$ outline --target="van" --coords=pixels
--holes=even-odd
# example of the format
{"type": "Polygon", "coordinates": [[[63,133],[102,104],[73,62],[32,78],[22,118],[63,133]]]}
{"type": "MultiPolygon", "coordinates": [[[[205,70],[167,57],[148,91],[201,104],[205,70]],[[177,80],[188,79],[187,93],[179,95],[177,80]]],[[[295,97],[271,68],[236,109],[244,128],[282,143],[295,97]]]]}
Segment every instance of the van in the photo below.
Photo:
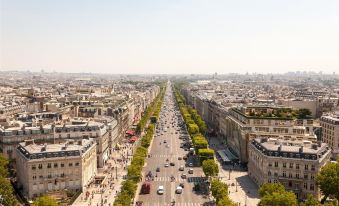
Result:
{"type": "Polygon", "coordinates": [[[144,182],[142,185],[141,190],[141,194],[149,194],[150,193],[150,189],[151,187],[150,182],[144,182]]]}

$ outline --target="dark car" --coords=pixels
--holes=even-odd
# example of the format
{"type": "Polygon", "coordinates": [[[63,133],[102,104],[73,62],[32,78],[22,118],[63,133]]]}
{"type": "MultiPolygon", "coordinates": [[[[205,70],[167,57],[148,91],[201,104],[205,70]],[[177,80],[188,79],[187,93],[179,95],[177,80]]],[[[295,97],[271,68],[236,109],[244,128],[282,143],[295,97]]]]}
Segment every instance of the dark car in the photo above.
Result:
{"type": "Polygon", "coordinates": [[[175,166],[175,163],[173,162],[170,163],[171,166],[175,166]]]}
{"type": "Polygon", "coordinates": [[[156,170],[156,172],[160,172],[160,167],[157,167],[156,170]]]}

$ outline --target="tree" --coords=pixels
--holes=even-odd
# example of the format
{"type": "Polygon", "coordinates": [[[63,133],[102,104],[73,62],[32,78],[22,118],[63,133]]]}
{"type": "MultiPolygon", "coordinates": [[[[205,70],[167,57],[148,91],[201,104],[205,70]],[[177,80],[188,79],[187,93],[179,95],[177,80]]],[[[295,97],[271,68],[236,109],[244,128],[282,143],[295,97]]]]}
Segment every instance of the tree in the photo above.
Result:
{"type": "Polygon", "coordinates": [[[219,172],[219,170],[218,166],[213,159],[208,159],[210,160],[204,160],[202,163],[202,168],[205,175],[206,176],[217,176],[219,172]]]}
{"type": "Polygon", "coordinates": [[[4,177],[4,178],[8,177],[8,166],[9,162],[7,158],[1,153],[0,154],[0,177],[4,177]]]}
{"type": "Polygon", "coordinates": [[[232,201],[228,196],[225,196],[223,197],[218,201],[217,206],[237,206],[237,204],[232,201]]]}
{"type": "Polygon", "coordinates": [[[218,180],[212,180],[211,184],[211,188],[212,196],[216,199],[217,205],[221,199],[222,200],[223,197],[228,197],[228,186],[224,183],[218,180]]]}
{"type": "Polygon", "coordinates": [[[328,196],[333,195],[338,201],[339,199],[339,163],[328,163],[328,164],[324,166],[318,174],[316,178],[316,181],[319,186],[321,191],[324,195],[324,196],[321,201],[321,203],[324,203],[328,196]]]}
{"type": "Polygon", "coordinates": [[[0,177],[0,196],[1,196],[3,200],[2,201],[3,205],[11,205],[15,206],[19,205],[17,200],[14,194],[14,191],[12,186],[9,180],[3,177],[0,177]]]}
{"type": "Polygon", "coordinates": [[[188,133],[189,131],[190,135],[193,135],[199,133],[199,129],[197,125],[195,124],[188,124],[188,133]]]}
{"type": "Polygon", "coordinates": [[[261,206],[297,206],[297,200],[295,194],[292,192],[282,191],[284,192],[272,192],[274,193],[264,195],[261,199],[258,205],[261,206]]]}
{"type": "Polygon", "coordinates": [[[307,198],[304,203],[300,203],[299,206],[321,206],[320,202],[311,195],[308,195],[307,198]]]}
{"type": "Polygon", "coordinates": [[[57,206],[57,202],[51,197],[47,195],[43,195],[39,197],[34,201],[33,206],[57,206]]]}
{"type": "Polygon", "coordinates": [[[298,112],[298,119],[305,119],[310,115],[312,114],[310,110],[305,108],[301,108],[303,109],[299,109],[298,112]]]}
{"type": "Polygon", "coordinates": [[[266,183],[262,185],[259,189],[259,193],[260,197],[264,197],[265,195],[269,195],[273,193],[274,192],[283,192],[285,191],[285,187],[280,183],[266,183]]]}

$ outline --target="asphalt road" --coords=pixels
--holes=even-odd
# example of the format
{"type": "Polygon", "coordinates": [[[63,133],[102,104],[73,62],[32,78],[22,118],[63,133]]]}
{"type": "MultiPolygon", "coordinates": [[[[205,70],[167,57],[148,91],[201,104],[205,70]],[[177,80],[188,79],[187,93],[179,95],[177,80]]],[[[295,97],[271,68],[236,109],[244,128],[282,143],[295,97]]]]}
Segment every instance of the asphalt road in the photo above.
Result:
{"type": "MultiPolygon", "coordinates": [[[[146,174],[150,171],[152,172],[153,176],[150,181],[151,187],[150,194],[140,194],[136,197],[138,201],[142,201],[144,206],[156,206],[175,205],[192,206],[203,205],[203,203],[208,201],[207,197],[201,194],[196,193],[193,189],[193,183],[187,180],[201,181],[201,177],[204,176],[201,167],[189,167],[188,163],[192,161],[190,157],[187,162],[184,160],[178,160],[178,157],[183,157],[190,151],[185,151],[184,148],[180,148],[180,144],[186,142],[178,137],[187,134],[186,128],[178,126],[183,120],[176,105],[175,99],[170,86],[168,86],[164,99],[163,105],[157,127],[150,150],[150,157],[146,159],[146,164],[143,170],[143,179],[138,188],[146,181],[146,174]],[[180,183],[184,183],[183,192],[180,194],[176,194],[175,190],[180,183]],[[160,195],[156,192],[159,186],[164,186],[164,194],[160,195]],[[173,163],[176,165],[165,167],[168,158],[168,163],[173,163]],[[185,167],[183,172],[178,170],[181,164],[185,167]],[[188,174],[189,168],[193,168],[193,174],[188,174]],[[185,180],[181,176],[184,172],[187,176],[185,180]],[[156,172],[156,167],[160,167],[160,172],[156,172]],[[175,180],[171,181],[171,176],[174,176],[175,180]],[[175,200],[175,204],[171,204],[173,200],[175,200]],[[165,140],[168,143],[164,143],[165,140]]],[[[141,191],[137,191],[138,194],[141,191]]]]}

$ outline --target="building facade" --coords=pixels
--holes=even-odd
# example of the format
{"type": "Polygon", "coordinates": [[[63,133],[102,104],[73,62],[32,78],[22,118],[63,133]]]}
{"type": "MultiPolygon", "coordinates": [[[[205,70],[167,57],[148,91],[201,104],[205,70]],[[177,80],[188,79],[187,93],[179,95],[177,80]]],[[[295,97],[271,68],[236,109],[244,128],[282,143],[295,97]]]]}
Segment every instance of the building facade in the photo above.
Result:
{"type": "Polygon", "coordinates": [[[319,199],[320,197],[320,191],[315,181],[316,176],[324,165],[325,165],[330,161],[331,151],[327,144],[319,142],[317,143],[313,143],[307,140],[300,141],[296,140],[292,141],[288,140],[272,138],[256,138],[251,140],[248,146],[249,157],[248,166],[248,173],[255,183],[259,186],[265,183],[275,183],[279,182],[283,184],[287,190],[293,191],[296,195],[298,199],[305,199],[309,194],[319,199]]]}
{"type": "Polygon", "coordinates": [[[34,198],[48,191],[61,190],[65,189],[72,190],[82,190],[94,177],[97,172],[96,143],[95,140],[89,138],[76,141],[70,140],[65,142],[64,144],[49,144],[39,145],[34,143],[34,140],[30,140],[20,143],[16,150],[17,162],[17,180],[18,186],[22,189],[22,193],[29,198],[34,198]]]}

